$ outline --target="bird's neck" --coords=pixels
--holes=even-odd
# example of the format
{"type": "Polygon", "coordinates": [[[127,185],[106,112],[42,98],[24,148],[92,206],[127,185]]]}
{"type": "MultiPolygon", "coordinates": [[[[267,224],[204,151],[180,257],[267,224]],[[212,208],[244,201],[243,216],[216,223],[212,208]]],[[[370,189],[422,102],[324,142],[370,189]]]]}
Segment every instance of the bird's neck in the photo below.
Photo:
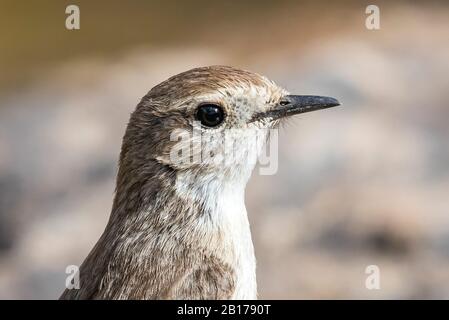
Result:
{"type": "Polygon", "coordinates": [[[240,299],[255,299],[257,294],[255,258],[248,217],[244,201],[244,195],[246,183],[249,177],[242,176],[238,177],[217,176],[216,174],[207,175],[207,174],[196,175],[180,173],[177,177],[175,185],[175,192],[182,200],[200,203],[204,215],[200,220],[201,226],[199,234],[204,235],[205,243],[211,249],[211,253],[230,265],[234,269],[236,278],[236,287],[233,298],[240,299]]]}
{"type": "MultiPolygon", "coordinates": [[[[150,176],[136,181],[118,180],[118,186],[112,214],[106,233],[113,234],[115,238],[119,238],[117,245],[120,251],[142,257],[134,260],[145,261],[145,256],[160,251],[165,257],[174,257],[201,253],[206,259],[210,258],[217,259],[231,268],[234,274],[235,288],[232,298],[241,299],[255,299],[257,293],[254,251],[247,214],[244,202],[244,191],[249,175],[241,175],[237,178],[199,172],[195,175],[190,172],[174,172],[166,171],[162,177],[149,170],[150,176]]],[[[123,256],[123,260],[131,259],[123,256]]]]}

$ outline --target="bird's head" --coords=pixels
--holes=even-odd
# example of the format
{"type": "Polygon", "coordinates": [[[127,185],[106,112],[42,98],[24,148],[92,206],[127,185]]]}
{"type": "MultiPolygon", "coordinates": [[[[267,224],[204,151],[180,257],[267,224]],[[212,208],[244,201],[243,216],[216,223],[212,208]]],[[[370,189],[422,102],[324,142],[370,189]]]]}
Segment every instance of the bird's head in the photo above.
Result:
{"type": "Polygon", "coordinates": [[[271,129],[275,129],[281,120],[292,115],[339,105],[337,100],[328,97],[291,95],[273,82],[262,76],[250,72],[223,66],[212,66],[193,69],[172,77],[153,88],[142,100],[132,115],[124,141],[121,162],[135,170],[145,168],[150,161],[169,167],[178,172],[188,172],[197,174],[208,175],[213,179],[232,176],[246,180],[255,164],[259,153],[271,129]]]}

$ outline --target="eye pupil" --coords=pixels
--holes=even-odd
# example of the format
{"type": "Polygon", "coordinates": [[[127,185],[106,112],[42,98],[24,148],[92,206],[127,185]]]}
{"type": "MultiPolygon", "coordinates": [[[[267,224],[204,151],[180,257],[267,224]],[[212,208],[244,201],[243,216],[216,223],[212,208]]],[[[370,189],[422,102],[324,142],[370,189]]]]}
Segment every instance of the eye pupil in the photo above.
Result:
{"type": "Polygon", "coordinates": [[[202,125],[209,127],[213,127],[217,126],[223,122],[224,118],[224,114],[223,110],[220,106],[212,104],[204,104],[206,105],[201,105],[198,109],[196,114],[196,118],[200,121],[202,125]]]}

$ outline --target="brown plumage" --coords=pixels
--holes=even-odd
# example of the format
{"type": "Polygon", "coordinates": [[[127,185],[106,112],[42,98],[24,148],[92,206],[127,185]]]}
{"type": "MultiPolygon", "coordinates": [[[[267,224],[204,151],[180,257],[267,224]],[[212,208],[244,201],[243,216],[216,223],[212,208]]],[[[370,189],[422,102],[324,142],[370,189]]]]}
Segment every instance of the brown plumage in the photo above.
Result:
{"type": "MultiPolygon", "coordinates": [[[[203,133],[215,135],[228,129],[272,128],[279,120],[272,115],[263,121],[253,121],[255,114],[266,114],[280,108],[280,101],[288,97],[287,92],[265,78],[249,72],[222,66],[215,66],[195,69],[179,74],[156,86],[143,98],[131,116],[123,141],[116,184],[116,192],[110,219],[100,239],[80,267],[80,289],[65,290],[60,299],[211,299],[256,298],[254,254],[243,199],[244,188],[254,166],[254,159],[257,155],[247,149],[241,154],[241,163],[229,165],[216,165],[209,163],[180,163],[173,161],[170,152],[177,142],[169,137],[175,129],[192,130],[198,106],[207,102],[221,105],[227,117],[218,128],[202,128],[203,133]]],[[[239,143],[246,140],[246,135],[232,137],[239,143]]]]}

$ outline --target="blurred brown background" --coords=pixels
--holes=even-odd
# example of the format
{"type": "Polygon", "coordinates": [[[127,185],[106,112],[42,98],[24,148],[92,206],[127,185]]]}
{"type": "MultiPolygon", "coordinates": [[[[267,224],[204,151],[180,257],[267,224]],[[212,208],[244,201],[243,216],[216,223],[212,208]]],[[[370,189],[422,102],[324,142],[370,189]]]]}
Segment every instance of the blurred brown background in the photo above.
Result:
{"type": "Polygon", "coordinates": [[[258,262],[259,298],[449,298],[449,7],[443,2],[383,2],[249,1],[244,3],[200,1],[10,1],[0,0],[0,298],[57,298],[64,288],[67,264],[80,264],[100,235],[108,218],[112,201],[119,148],[129,115],[141,97],[154,85],[177,73],[193,67],[214,64],[231,65],[264,74],[294,93],[330,95],[338,98],[345,107],[305,115],[292,121],[280,134],[279,170],[275,176],[254,176],[247,188],[247,200],[258,262]],[[81,30],[70,31],[65,28],[65,7],[76,3],[81,9],[81,30]],[[365,28],[365,8],[369,3],[380,6],[381,29],[373,32],[365,28]],[[367,290],[365,268],[373,264],[380,267],[381,290],[367,290]]]}

